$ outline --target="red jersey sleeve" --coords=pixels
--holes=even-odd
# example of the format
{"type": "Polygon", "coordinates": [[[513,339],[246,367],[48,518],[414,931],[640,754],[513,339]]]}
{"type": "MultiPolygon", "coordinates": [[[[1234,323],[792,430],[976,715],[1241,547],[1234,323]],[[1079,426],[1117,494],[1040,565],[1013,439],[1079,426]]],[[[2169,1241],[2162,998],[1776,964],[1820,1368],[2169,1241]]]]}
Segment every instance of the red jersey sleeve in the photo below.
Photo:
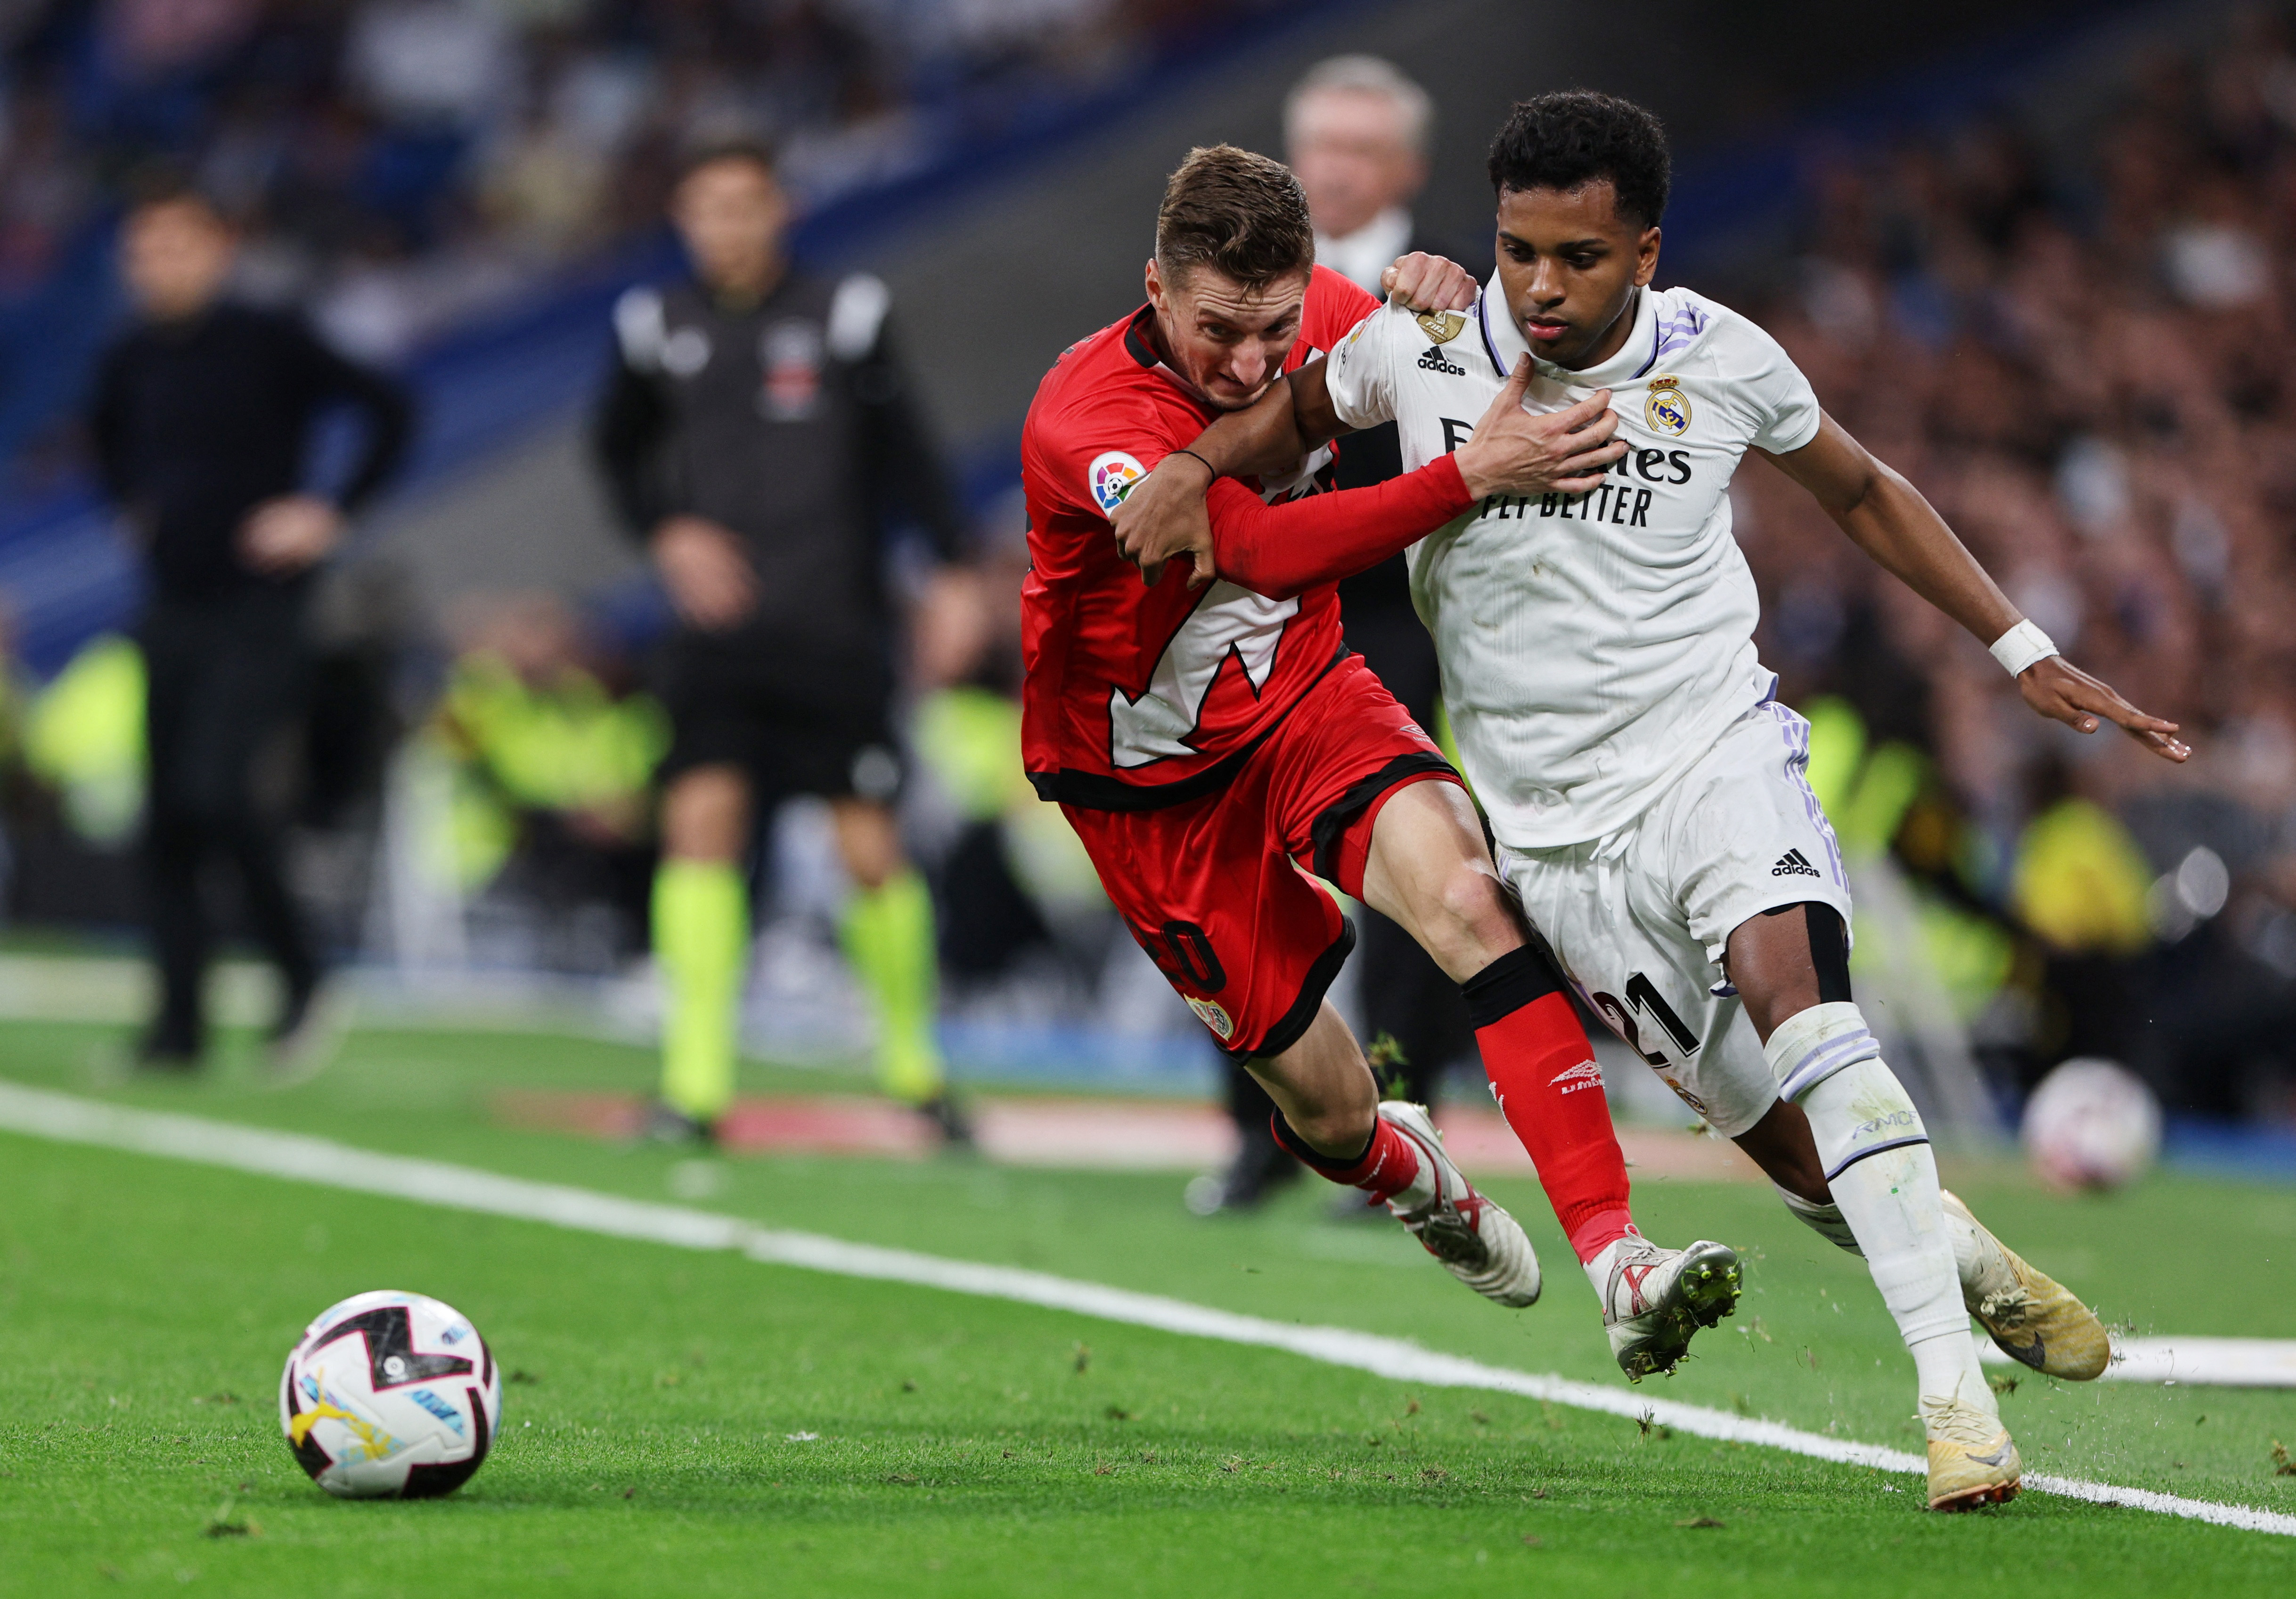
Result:
{"type": "Polygon", "coordinates": [[[1234,480],[1219,479],[1206,495],[1218,576],[1263,595],[1280,600],[1350,576],[1395,555],[1474,505],[1453,455],[1446,454],[1422,468],[1373,486],[1308,496],[1271,506],[1234,480]]]}
{"type": "Polygon", "coordinates": [[[1036,470],[1040,492],[1064,509],[1088,512],[1105,521],[1132,487],[1173,449],[1171,422],[1148,398],[1136,391],[1119,390],[1095,398],[1064,414],[1057,428],[1046,430],[1035,439],[1034,460],[1025,463],[1036,470]]]}

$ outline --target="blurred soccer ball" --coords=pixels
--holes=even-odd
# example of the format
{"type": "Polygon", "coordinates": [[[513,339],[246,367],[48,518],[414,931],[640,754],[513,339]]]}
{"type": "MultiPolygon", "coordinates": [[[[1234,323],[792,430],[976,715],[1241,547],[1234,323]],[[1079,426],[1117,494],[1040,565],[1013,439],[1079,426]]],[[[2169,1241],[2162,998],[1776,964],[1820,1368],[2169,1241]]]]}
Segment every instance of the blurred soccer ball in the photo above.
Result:
{"type": "Polygon", "coordinates": [[[2159,1153],[2161,1130],[2161,1110],[2152,1092],[2141,1079],[2119,1063],[2101,1058],[2087,1057],[2063,1062],[2044,1078],[2026,1103],[2021,1138],[2037,1172],[2052,1185],[2070,1189],[2114,1189],[2131,1182],[2148,1169],[2159,1153]]]}
{"type": "Polygon", "coordinates": [[[491,1352],[471,1322],[448,1305],[420,1294],[377,1290],[331,1307],[312,1323],[287,1360],[281,1390],[281,1421],[291,1450],[311,1478],[330,1493],[343,1497],[430,1497],[452,1492],[478,1471],[499,1427],[502,1384],[491,1352]]]}

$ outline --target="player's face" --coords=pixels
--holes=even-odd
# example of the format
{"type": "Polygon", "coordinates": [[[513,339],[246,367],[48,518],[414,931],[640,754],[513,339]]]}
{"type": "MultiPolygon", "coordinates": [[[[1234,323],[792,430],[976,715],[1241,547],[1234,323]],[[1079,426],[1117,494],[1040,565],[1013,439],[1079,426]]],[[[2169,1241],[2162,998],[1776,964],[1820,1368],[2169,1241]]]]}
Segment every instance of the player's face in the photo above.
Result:
{"type": "Polygon", "coordinates": [[[1411,142],[1403,108],[1387,94],[1358,90],[1331,90],[1308,94],[1297,106],[1290,129],[1289,162],[1302,186],[1316,227],[1327,235],[1344,237],[1365,226],[1387,207],[1408,203],[1425,184],[1425,164],[1411,142]]]}
{"type": "Polygon", "coordinates": [[[193,316],[206,308],[220,294],[232,269],[235,240],[229,227],[202,204],[181,200],[147,206],[131,215],[121,235],[122,273],[134,301],[146,315],[165,321],[193,316]]]}
{"type": "Polygon", "coordinates": [[[1282,373],[1283,362],[1299,337],[1309,276],[1305,272],[1254,289],[1204,265],[1165,278],[1152,259],[1147,266],[1147,287],[1166,362],[1220,410],[1243,410],[1261,397],[1282,373]]]}
{"type": "Polygon", "coordinates": [[[716,291],[734,294],[760,292],[776,275],[791,210],[784,193],[772,174],[753,160],[729,158],[709,162],[694,169],[679,184],[672,198],[669,215],[701,278],[716,291]]]}
{"type": "Polygon", "coordinates": [[[1531,349],[1543,359],[1571,370],[1605,361],[1620,348],[1633,324],[1626,315],[1635,290],[1651,283],[1658,261],[1660,231],[1620,216],[1613,184],[1603,179],[1568,192],[1545,188],[1502,193],[1497,208],[1496,267],[1510,313],[1531,349]]]}

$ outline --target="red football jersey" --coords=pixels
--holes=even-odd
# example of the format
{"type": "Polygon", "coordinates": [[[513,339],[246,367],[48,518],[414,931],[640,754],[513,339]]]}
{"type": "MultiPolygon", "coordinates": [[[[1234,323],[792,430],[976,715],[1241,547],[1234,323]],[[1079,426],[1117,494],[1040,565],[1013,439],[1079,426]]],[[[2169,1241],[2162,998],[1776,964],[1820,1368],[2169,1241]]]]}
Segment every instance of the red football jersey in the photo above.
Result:
{"type": "MultiPolygon", "coordinates": [[[[1166,454],[1186,446],[1218,415],[1162,363],[1147,334],[1154,312],[1148,306],[1068,349],[1043,381],[1023,426],[1022,457],[1031,568],[1023,587],[1024,760],[1041,797],[1092,808],[1129,810],[1171,805],[1216,790],[1344,651],[1335,585],[1325,583],[1290,598],[1273,600],[1222,579],[1192,592],[1185,562],[1172,563],[1152,590],[1115,549],[1108,512],[1166,454]]],[[[1300,333],[1283,365],[1287,373],[1333,348],[1378,302],[1340,274],[1316,266],[1305,301],[1300,333]]],[[[1314,492],[1331,455],[1322,449],[1287,480],[1259,486],[1269,502],[1314,492]]]]}

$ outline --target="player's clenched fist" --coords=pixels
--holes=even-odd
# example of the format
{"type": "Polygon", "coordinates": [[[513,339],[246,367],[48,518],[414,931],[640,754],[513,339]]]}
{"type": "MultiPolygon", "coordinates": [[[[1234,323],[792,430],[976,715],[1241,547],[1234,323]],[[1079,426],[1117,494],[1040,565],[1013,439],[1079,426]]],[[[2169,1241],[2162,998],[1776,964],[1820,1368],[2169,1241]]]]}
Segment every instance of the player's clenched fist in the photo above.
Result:
{"type": "Polygon", "coordinates": [[[1466,311],[1475,304],[1481,285],[1464,268],[1443,257],[1415,251],[1398,258],[1382,272],[1382,291],[1391,303],[1399,303],[1413,312],[1466,311]]]}
{"type": "Polygon", "coordinates": [[[1456,451],[1456,461],[1468,490],[1476,496],[1586,493],[1598,488],[1611,464],[1627,452],[1627,443],[1615,438],[1619,418],[1609,408],[1611,391],[1606,389],[1564,410],[1544,414],[1527,413],[1521,405],[1532,373],[1530,357],[1522,356],[1468,439],[1456,451]]]}

